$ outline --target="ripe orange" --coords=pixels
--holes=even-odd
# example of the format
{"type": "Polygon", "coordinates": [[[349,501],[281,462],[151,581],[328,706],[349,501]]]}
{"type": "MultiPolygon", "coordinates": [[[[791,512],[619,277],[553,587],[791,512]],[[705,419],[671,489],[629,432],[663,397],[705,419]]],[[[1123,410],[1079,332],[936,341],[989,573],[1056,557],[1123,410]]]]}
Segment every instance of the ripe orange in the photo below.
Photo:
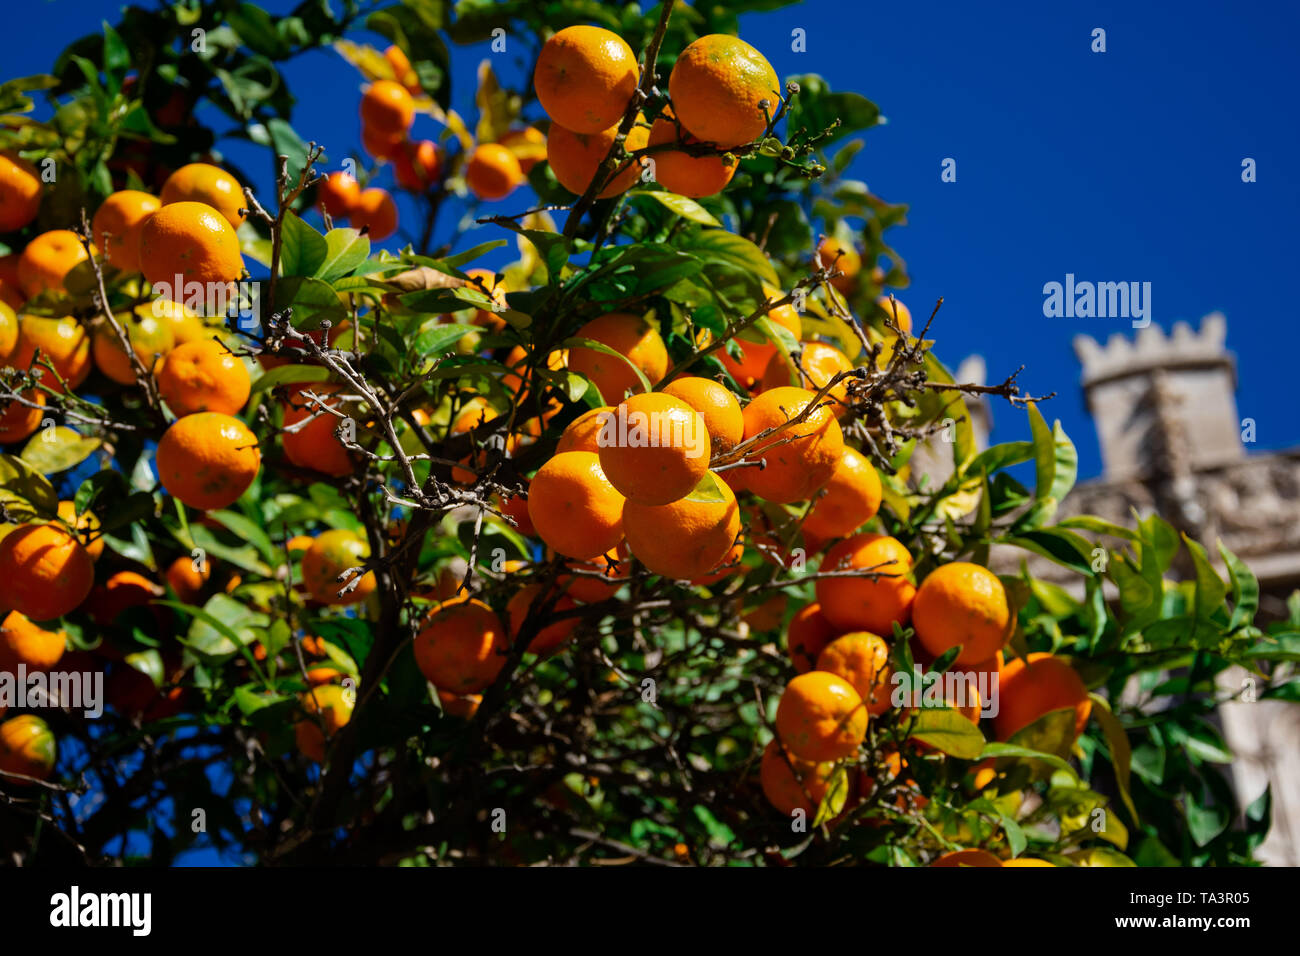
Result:
{"type": "MultiPolygon", "coordinates": [[[[509,291],[503,277],[499,277],[489,269],[475,268],[467,270],[465,274],[475,288],[486,295],[495,307],[505,308],[507,304],[506,293],[509,291]]],[[[483,326],[492,331],[501,331],[506,325],[505,320],[493,310],[479,308],[475,310],[472,320],[474,324],[483,326]]]]}
{"type": "Polygon", "coordinates": [[[425,678],[439,688],[457,694],[477,693],[490,685],[500,673],[510,649],[510,641],[498,616],[487,604],[473,599],[454,599],[441,605],[416,637],[413,648],[417,665],[425,678]]]}
{"type": "Polygon", "coordinates": [[[186,505],[201,510],[225,508],[239,498],[252,483],[260,468],[261,458],[256,436],[237,418],[217,412],[202,412],[181,417],[167,429],[157,446],[156,463],[160,482],[169,493],[186,505]]]}
{"type": "Polygon", "coordinates": [[[478,145],[471,153],[465,167],[465,183],[470,192],[479,199],[491,201],[505,198],[525,180],[517,158],[510,150],[498,143],[484,143],[478,145]]]}
{"type": "MultiPolygon", "coordinates": [[[[597,174],[617,136],[618,126],[601,131],[581,134],[559,125],[552,125],[547,141],[547,160],[557,180],[567,190],[577,196],[584,194],[597,174]]],[[[641,174],[641,167],[637,161],[623,160],[615,167],[613,176],[596,197],[604,199],[620,195],[636,184],[641,174]]],[[[639,123],[632,127],[624,141],[624,148],[630,152],[644,148],[648,145],[649,130],[639,123]]]]}
{"type": "Polygon", "coordinates": [[[876,301],[877,305],[889,319],[894,320],[896,316],[897,325],[905,332],[910,332],[912,327],[912,319],[910,311],[897,297],[891,305],[888,296],[881,296],[876,301]]]}
{"type": "Polygon", "coordinates": [[[771,65],[755,48],[736,37],[714,33],[695,40],[679,55],[669,79],[669,92],[676,115],[684,126],[698,139],[728,148],[752,142],[765,132],[770,117],[775,116],[781,104],[781,85],[771,65]]]}
{"type": "Polygon", "coordinates": [[[1002,867],[1044,867],[1055,868],[1055,865],[1043,859],[1019,857],[1021,858],[1008,859],[1001,862],[1002,867]]]}
{"type": "Polygon", "coordinates": [[[148,606],[166,593],[157,582],[135,571],[124,570],[113,573],[102,585],[96,585],[83,606],[84,610],[88,611],[97,624],[104,626],[110,625],[125,611],[131,608],[148,606]]]}
{"type": "MultiPolygon", "coordinates": [[[[281,439],[286,457],[294,465],[337,477],[350,474],[356,469],[350,453],[334,432],[343,420],[338,415],[324,409],[319,402],[300,392],[289,398],[285,405],[284,416],[284,430],[281,439]]],[[[356,412],[339,394],[341,387],[332,384],[319,384],[309,390],[329,407],[348,415],[356,412]]]]}
{"type": "Polygon", "coordinates": [[[528,514],[527,500],[524,496],[507,494],[500,496],[500,510],[514,521],[520,533],[528,537],[536,537],[536,530],[533,526],[528,514]]]}
{"type": "Polygon", "coordinates": [[[894,621],[906,626],[910,618],[916,589],[906,576],[911,571],[912,559],[905,547],[894,538],[876,534],[862,533],[839,542],[828,551],[820,566],[822,572],[872,568],[880,576],[874,580],[869,576],[822,577],[815,582],[816,595],[823,612],[832,625],[843,630],[862,630],[892,636],[894,621]]]}
{"type": "Polygon", "coordinates": [[[182,602],[193,604],[201,595],[211,577],[211,569],[209,563],[205,560],[201,562],[202,571],[195,568],[195,560],[187,555],[176,558],[167,568],[164,574],[165,580],[182,602]]]}
{"type": "Polygon", "coordinates": [[[0,398],[0,444],[16,443],[30,437],[41,425],[45,400],[44,393],[36,389],[28,389],[21,393],[23,399],[38,407],[32,407],[12,399],[0,398]]]}
{"type": "Polygon", "coordinates": [[[295,724],[295,737],[298,748],[307,757],[317,763],[324,763],[328,740],[350,721],[355,704],[355,692],[338,685],[329,684],[312,688],[300,696],[301,707],[308,716],[295,724]]]}
{"type": "Polygon", "coordinates": [[[574,420],[565,428],[557,442],[556,454],[571,451],[584,451],[599,454],[599,436],[603,428],[603,416],[614,411],[612,406],[602,406],[587,411],[574,420]]]}
{"type": "Polygon", "coordinates": [[[668,357],[666,347],[656,327],[645,318],[625,313],[611,313],[588,322],[577,331],[576,336],[604,344],[620,355],[615,355],[579,346],[571,348],[569,354],[569,369],[585,376],[593,382],[607,402],[620,403],[628,391],[636,393],[643,390],[639,379],[627,362],[639,369],[652,386],[668,371],[668,357]]]}
{"type": "Polygon", "coordinates": [[[999,867],[1003,865],[1001,860],[987,851],[976,849],[965,849],[947,853],[934,860],[928,866],[935,867],[999,867]]]}
{"type": "Polygon", "coordinates": [[[0,780],[8,787],[25,785],[25,781],[2,775],[11,774],[43,780],[49,777],[55,765],[57,752],[55,739],[47,724],[41,718],[28,714],[23,714],[0,723],[0,780]]]}
{"type": "Polygon", "coordinates": [[[817,658],[816,670],[835,674],[850,683],[864,701],[868,713],[872,716],[879,716],[890,710],[892,686],[890,682],[889,648],[886,642],[876,634],[858,631],[840,636],[826,645],[817,658]]]}
{"type": "MultiPolygon", "coordinates": [[[[803,421],[787,427],[759,441],[745,456],[751,459],[763,458],[766,464],[763,468],[750,468],[745,480],[748,488],[760,497],[775,503],[788,503],[809,498],[830,480],[843,454],[843,438],[839,424],[828,407],[819,404],[803,421]]],[[[788,386],[768,390],[748,404],[743,413],[745,425],[744,440],[748,441],[799,416],[815,397],[813,392],[788,386]]]]}
{"type": "Polygon", "coordinates": [[[39,172],[35,166],[12,151],[0,151],[0,232],[7,233],[23,228],[34,220],[39,210],[42,192],[42,186],[39,172]]]}
{"type": "Polygon", "coordinates": [[[612,485],[631,502],[643,505],[665,505],[689,494],[709,470],[710,442],[703,418],[686,402],[664,393],[651,392],[632,396],[620,404],[611,415],[605,418],[598,439],[601,466],[612,485]]]}
{"type": "Polygon", "coordinates": [[[637,86],[639,77],[636,56],[624,40],[609,30],[586,25],[576,25],[560,30],[548,39],[539,54],[533,77],[534,87],[540,104],[555,124],[580,133],[597,133],[619,122],[637,86]]]}
{"type": "Polygon", "coordinates": [[[318,204],[333,220],[342,219],[350,216],[360,197],[361,190],[356,178],[345,172],[337,171],[330,174],[320,181],[317,192],[318,204]]]}
{"type": "MultiPolygon", "coordinates": [[[[18,341],[9,359],[11,366],[23,370],[30,368],[38,349],[70,389],[75,389],[84,383],[90,372],[92,364],[90,338],[85,329],[74,317],[50,318],[32,315],[22,315],[20,322],[20,331],[18,341]]],[[[51,381],[47,383],[53,388],[57,384],[51,381]]]]}
{"type": "Polygon", "coordinates": [[[436,143],[430,140],[423,140],[417,143],[405,143],[393,160],[395,178],[402,188],[411,192],[423,193],[439,179],[441,171],[441,155],[436,143]]]}
{"type": "Polygon", "coordinates": [[[928,652],[936,658],[951,648],[959,645],[963,648],[956,660],[956,664],[968,664],[988,660],[1000,649],[1010,635],[1010,613],[1004,588],[998,577],[986,568],[967,562],[952,562],[939,566],[927,576],[916,593],[912,613],[912,621],[918,639],[928,652]]]}
{"type": "Polygon", "coordinates": [[[421,94],[422,90],[419,81],[418,76],[414,70],[406,53],[399,46],[391,45],[384,50],[384,55],[393,70],[395,80],[404,86],[413,97],[421,94]]]}
{"type": "Polygon", "coordinates": [[[22,290],[18,273],[19,253],[11,253],[0,257],[0,303],[12,310],[20,309],[27,300],[22,290]]]}
{"type": "MultiPolygon", "coordinates": [[[[823,342],[808,342],[803,345],[798,362],[799,380],[793,383],[817,392],[840,373],[851,371],[855,364],[840,350],[823,342]]],[[[781,355],[775,355],[770,359],[759,385],[762,390],[792,384],[790,370],[781,355]]],[[[831,410],[840,418],[849,408],[847,392],[850,379],[842,379],[830,388],[825,397],[834,401],[831,410]]]]}
{"type": "Polygon", "coordinates": [[[590,560],[614,549],[623,538],[623,514],[624,498],[611,484],[601,468],[599,457],[594,453],[577,451],[557,454],[544,464],[529,483],[529,515],[540,537],[553,550],[567,557],[590,560]]]}
{"type": "Polygon", "coordinates": [[[18,274],[23,291],[29,297],[33,297],[47,290],[63,290],[65,280],[70,271],[82,262],[88,261],[89,257],[79,237],[70,230],[62,229],[44,232],[32,239],[23,250],[18,263],[18,274]]]}
{"type": "MultiPolygon", "coordinates": [[[[141,314],[137,312],[116,316],[117,323],[122,326],[127,335],[133,351],[140,361],[145,373],[152,373],[160,359],[172,350],[175,344],[171,324],[163,321],[147,311],[141,314]]],[[[105,376],[119,384],[128,385],[137,383],[134,368],[116,333],[105,319],[94,331],[92,350],[96,365],[105,376]]]]}
{"type": "Polygon", "coordinates": [[[162,201],[151,194],[135,190],[120,190],[107,197],[96,212],[92,220],[92,238],[103,250],[105,262],[127,273],[140,271],[139,246],[140,231],[144,221],[162,205],[162,201]]]}
{"type": "Polygon", "coordinates": [[[169,299],[160,298],[152,301],[139,304],[133,310],[134,314],[142,318],[148,315],[154,317],[171,329],[174,342],[177,346],[199,340],[211,340],[211,332],[198,314],[182,303],[175,302],[169,299]]]}
{"type": "Polygon", "coordinates": [[[415,108],[411,94],[402,84],[391,80],[377,80],[366,89],[361,99],[360,114],[363,126],[376,136],[391,141],[404,139],[414,120],[415,108]]]}
{"type": "MultiPolygon", "coordinates": [[[[19,320],[13,306],[0,300],[0,361],[8,365],[8,359],[15,349],[18,341],[20,326],[19,320]]],[[[4,279],[0,279],[1,284],[4,279]]]]}
{"type": "Polygon", "coordinates": [[[377,242],[388,238],[396,232],[398,224],[398,213],[396,205],[392,197],[387,191],[377,187],[362,190],[350,212],[350,223],[352,227],[361,230],[367,230],[371,239],[377,242]]]}
{"type": "Polygon", "coordinates": [[[93,561],[97,561],[104,550],[104,540],[100,532],[101,522],[92,511],[84,511],[78,516],[75,510],[75,502],[68,500],[63,500],[58,503],[57,516],[73,533],[86,550],[93,561]]]}
{"type": "Polygon", "coordinates": [[[537,128],[531,126],[509,131],[500,137],[498,142],[514,153],[520,165],[522,173],[526,176],[536,164],[546,158],[547,148],[547,137],[537,128]]]}
{"type": "MultiPolygon", "coordinates": [[[[776,345],[769,341],[759,343],[737,338],[736,342],[741,352],[740,361],[733,359],[724,347],[713,353],[739,385],[745,388],[751,388],[763,378],[770,364],[778,358],[776,345]]],[[[786,328],[797,341],[802,335],[802,322],[791,302],[769,309],[767,316],[771,321],[786,328]]],[[[764,284],[763,291],[768,301],[783,298],[783,293],[764,284]]]]}
{"type": "Polygon", "coordinates": [[[338,591],[355,580],[355,575],[346,581],[339,580],[339,575],[349,568],[362,566],[370,555],[370,547],[364,535],[345,529],[331,529],[317,535],[301,559],[303,583],[311,597],[319,603],[330,605],[348,605],[362,602],[377,588],[377,582],[373,571],[365,571],[357,585],[339,597],[338,591]]]}
{"type": "Polygon", "coordinates": [[[623,507],[623,529],[631,553],[652,573],[679,580],[691,580],[699,578],[716,568],[732,548],[741,530],[740,514],[734,494],[725,483],[715,478],[716,501],[688,496],[664,505],[645,505],[628,500],[623,507]]]}
{"type": "Polygon", "coordinates": [[[796,670],[801,674],[815,669],[817,659],[821,652],[835,637],[836,631],[822,612],[820,605],[814,602],[806,605],[795,613],[788,626],[786,640],[787,651],[796,670]]]}
{"type": "Polygon", "coordinates": [[[833,674],[814,670],[793,678],[782,693],[776,714],[776,730],[782,744],[794,756],[804,760],[816,762],[841,760],[852,755],[864,739],[868,723],[868,715],[860,696],[850,683],[833,674]]]}
{"type": "Polygon", "coordinates": [[[390,161],[398,155],[405,141],[404,135],[393,138],[381,132],[375,130],[363,123],[361,129],[361,140],[364,151],[375,159],[383,161],[390,161]]]}
{"type": "Polygon", "coordinates": [[[843,449],[843,454],[824,490],[803,522],[803,530],[823,539],[830,539],[850,534],[875,515],[880,507],[883,492],[880,479],[873,465],[855,449],[846,445],[843,449]]]}
{"type": "Polygon", "coordinates": [[[457,695],[438,688],[437,692],[445,714],[465,720],[472,720],[482,702],[482,696],[477,694],[457,695]]]}
{"type": "MultiPolygon", "coordinates": [[[[699,577],[692,579],[691,583],[698,586],[711,587],[731,576],[744,570],[742,563],[745,551],[743,531],[736,539],[732,546],[713,570],[699,577]]],[[[783,603],[778,618],[784,614],[784,605],[783,603]]],[[[770,626],[775,627],[781,622],[778,620],[770,626]]],[[[751,627],[755,626],[751,620],[751,627]]]]}
{"type": "Polygon", "coordinates": [[[566,561],[567,567],[585,573],[575,574],[563,574],[557,577],[557,586],[581,603],[596,603],[613,597],[631,572],[626,543],[621,543],[618,547],[590,561],[566,561]]]}
{"type": "Polygon", "coordinates": [[[234,415],[241,411],[249,397],[252,382],[243,362],[221,343],[208,339],[178,346],[167,355],[157,376],[160,395],[177,415],[186,415],[197,412],[211,411],[234,415]]]}
{"type": "MultiPolygon", "coordinates": [[[[719,192],[730,182],[738,168],[738,161],[724,162],[724,157],[709,155],[696,156],[681,150],[659,150],[646,155],[653,162],[654,180],[671,192],[694,198],[711,196],[719,192]]],[[[681,135],[671,118],[662,117],[654,122],[646,144],[651,148],[673,143],[692,145],[701,142],[682,130],[681,135]]]]}
{"type": "Polygon", "coordinates": [[[786,816],[790,816],[797,810],[801,810],[811,818],[828,792],[835,766],[833,762],[811,763],[785,754],[775,739],[767,744],[760,762],[760,783],[764,794],[773,807],[786,816]]]}
{"type": "Polygon", "coordinates": [[[711,379],[687,376],[673,380],[663,388],[663,392],[681,400],[696,410],[703,418],[711,440],[711,450],[714,457],[729,451],[743,438],[744,425],[743,414],[736,398],[727,387],[711,379]]]}
{"type": "Polygon", "coordinates": [[[834,238],[828,236],[821,239],[816,250],[818,264],[823,268],[834,268],[843,274],[830,279],[830,284],[841,292],[851,291],[862,264],[861,256],[852,245],[845,244],[834,238]]]}
{"type": "Polygon", "coordinates": [[[236,178],[219,167],[204,163],[190,163],[179,168],[168,177],[159,193],[163,206],[180,202],[195,202],[205,204],[217,210],[233,228],[238,228],[246,216],[240,211],[248,205],[241,186],[236,178]]]}
{"type": "Polygon", "coordinates": [[[1086,687],[1076,671],[1064,660],[1047,653],[1030,653],[1026,659],[1017,658],[1007,663],[998,676],[999,710],[993,721],[997,740],[1009,740],[1015,733],[1051,712],[1070,708],[1074,709],[1074,738],[1081,734],[1090,716],[1092,704],[1086,687]]]}
{"type": "Polygon", "coordinates": [[[54,667],[64,655],[67,636],[63,630],[47,630],[32,622],[30,618],[18,611],[11,611],[0,624],[0,670],[15,673],[19,664],[25,665],[29,671],[34,670],[46,671],[54,667]]]}
{"type": "Polygon", "coordinates": [[[206,285],[205,296],[211,297],[241,275],[244,269],[238,238],[228,220],[214,207],[201,202],[180,201],[165,205],[145,221],[140,232],[140,259],[143,273],[151,284],[169,286],[168,297],[175,301],[190,299],[183,285],[194,282],[206,285]]]}
{"type": "MultiPolygon", "coordinates": [[[[568,640],[579,623],[579,617],[570,617],[555,622],[539,629],[528,645],[528,652],[539,655],[552,653],[568,640]]],[[[506,609],[510,627],[511,641],[516,640],[533,602],[543,590],[541,585],[525,585],[511,597],[506,609]]],[[[554,603],[551,613],[557,613],[571,609],[577,606],[573,598],[566,594],[559,597],[554,603]]]]}
{"type": "Polygon", "coordinates": [[[84,547],[62,526],[52,522],[23,525],[0,538],[0,605],[18,611],[37,623],[54,620],[77,608],[89,594],[93,583],[94,563],[84,547]]]}

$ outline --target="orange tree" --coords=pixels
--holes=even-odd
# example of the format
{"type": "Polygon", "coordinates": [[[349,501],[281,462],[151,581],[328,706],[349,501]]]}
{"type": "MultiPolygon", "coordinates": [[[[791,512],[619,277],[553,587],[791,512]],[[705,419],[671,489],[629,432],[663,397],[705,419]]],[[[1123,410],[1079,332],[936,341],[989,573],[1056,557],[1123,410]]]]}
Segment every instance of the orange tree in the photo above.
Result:
{"type": "Polygon", "coordinates": [[[71,44],[50,73],[1,85],[0,168],[3,536],[0,545],[0,842],[9,858],[86,863],[121,855],[164,864],[194,846],[219,846],[260,862],[571,863],[603,857],[671,864],[1105,865],[1249,862],[1269,823],[1267,794],[1240,818],[1220,765],[1230,759],[1211,721],[1221,671],[1241,664],[1272,697],[1288,699],[1300,617],[1257,628],[1258,585],[1248,568],[1220,547],[1222,577],[1203,548],[1154,515],[1123,528],[1083,516],[1052,523],[1076,476],[1075,449],[1011,378],[990,387],[957,384],[931,351],[940,308],[913,315],[890,292],[908,286],[906,266],[885,239],[906,214],[845,174],[878,109],[812,74],[779,81],[761,52],[737,39],[739,4],[696,7],[412,1],[376,9],[306,3],[286,17],[227,1],[128,10],[120,24],[71,44]],[[365,155],[324,157],[338,130],[296,130],[278,63],[330,43],[367,81],[358,103],[365,155]],[[515,90],[480,66],[474,119],[450,109],[451,48],[488,39],[527,49],[532,66],[515,90]],[[193,108],[212,103],[276,168],[274,187],[260,194],[220,157],[193,108]],[[1025,412],[1033,439],[977,449],[965,400],[975,392],[1025,412]],[[433,245],[438,220],[458,204],[497,238],[472,248],[433,245]],[[988,567],[993,546],[1069,568],[1070,589],[1033,577],[1022,559],[988,567]],[[405,224],[384,179],[386,166],[419,215],[405,224]],[[441,124],[438,140],[411,139],[417,114],[441,124]],[[480,260],[513,243],[519,256],[498,271],[480,260]],[[24,116],[37,96],[54,109],[46,122],[24,116]],[[360,26],[389,38],[384,51],[360,42],[360,26]],[[400,253],[375,247],[402,227],[400,253]]]}

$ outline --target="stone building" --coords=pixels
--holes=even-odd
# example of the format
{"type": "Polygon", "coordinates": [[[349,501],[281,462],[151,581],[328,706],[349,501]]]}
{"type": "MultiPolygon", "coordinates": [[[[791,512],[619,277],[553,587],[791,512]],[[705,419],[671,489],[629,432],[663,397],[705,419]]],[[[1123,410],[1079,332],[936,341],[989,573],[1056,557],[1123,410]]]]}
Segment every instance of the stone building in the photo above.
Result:
{"type": "MultiPolygon", "coordinates": [[[[1082,365],[1082,388],[1098,434],[1104,474],[1077,485],[1059,509],[1058,518],[1090,513],[1122,525],[1153,512],[1203,544],[1217,563],[1216,539],[1245,561],[1259,579],[1261,591],[1259,622],[1285,617],[1287,596],[1300,585],[1300,449],[1248,454],[1245,446],[1254,441],[1255,422],[1237,410],[1235,359],[1225,348],[1227,327],[1222,314],[1206,315],[1197,331],[1179,322],[1168,335],[1153,324],[1142,329],[1134,340],[1116,333],[1103,345],[1084,335],[1075,339],[1075,351],[1082,365]]],[[[1270,865],[1300,865],[1300,706],[1276,701],[1249,702],[1251,683],[1245,671],[1233,670],[1222,676],[1224,695],[1237,697],[1219,710],[1224,735],[1236,758],[1230,769],[1242,808],[1272,785],[1273,828],[1259,855],[1270,865]]],[[[1047,561],[1031,560],[1030,569],[1035,576],[1074,585],[1068,572],[1047,561]]]]}

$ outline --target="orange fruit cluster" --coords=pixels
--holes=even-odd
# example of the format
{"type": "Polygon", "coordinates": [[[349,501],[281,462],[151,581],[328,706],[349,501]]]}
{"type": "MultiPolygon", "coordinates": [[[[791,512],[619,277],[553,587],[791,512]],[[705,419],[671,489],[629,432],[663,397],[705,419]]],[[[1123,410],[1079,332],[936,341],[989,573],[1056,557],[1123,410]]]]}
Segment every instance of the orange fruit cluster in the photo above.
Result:
{"type": "Polygon", "coordinates": [[[637,115],[621,143],[625,161],[601,175],[602,164],[611,153],[641,78],[635,54],[622,38],[605,28],[578,24],[561,30],[546,40],[532,76],[538,100],[553,122],[547,141],[547,160],[559,184],[576,195],[584,194],[597,176],[603,176],[597,199],[620,195],[641,179],[657,181],[672,192],[691,197],[711,196],[727,186],[737,170],[737,158],[726,151],[761,138],[781,103],[780,84],[769,63],[757,50],[734,36],[710,35],[695,40],[678,57],[669,79],[670,104],[652,124],[637,115]]]}

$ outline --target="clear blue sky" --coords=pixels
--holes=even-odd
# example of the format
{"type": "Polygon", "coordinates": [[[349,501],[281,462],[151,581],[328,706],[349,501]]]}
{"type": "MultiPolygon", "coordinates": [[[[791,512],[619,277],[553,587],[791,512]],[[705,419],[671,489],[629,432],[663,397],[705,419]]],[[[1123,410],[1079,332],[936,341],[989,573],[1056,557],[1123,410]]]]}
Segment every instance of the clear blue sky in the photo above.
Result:
{"type": "MultiPolygon", "coordinates": [[[[1080,448],[1082,477],[1101,470],[1095,438],[1085,412],[1071,340],[1077,334],[1134,334],[1127,319],[1044,318],[1042,286],[1071,272],[1082,280],[1151,282],[1154,320],[1164,328],[1221,309],[1229,322],[1229,345],[1239,358],[1239,413],[1257,420],[1259,448],[1300,445],[1300,426],[1290,412],[1294,358],[1300,339],[1283,279],[1294,271],[1298,249],[1300,132],[1295,119],[1300,8],[1287,4],[1005,3],[865,4],[810,0],[801,5],[743,18],[741,35],[767,55],[780,75],[821,72],[835,88],[859,91],[877,101],[890,123],[869,133],[852,171],[889,201],[911,203],[910,224],[890,235],[912,271],[913,287],[901,296],[919,314],[942,294],[946,303],[935,331],[940,357],[953,367],[968,353],[983,353],[994,381],[1024,362],[1023,384],[1034,393],[1059,392],[1044,412],[1061,420],[1080,448]],[[941,183],[939,166],[946,156],[957,160],[957,183],[941,183]],[[1258,163],[1258,182],[1241,182],[1241,160],[1249,156],[1258,163]],[[1107,53],[1091,53],[1091,31],[1106,29],[1107,53]],[[791,30],[806,30],[807,53],[791,52],[791,30]]],[[[308,54],[288,66],[287,78],[299,101],[293,124],[304,137],[322,141],[337,159],[358,144],[358,75],[330,51],[308,54]]],[[[42,71],[67,41],[94,28],[97,18],[115,20],[119,3],[93,0],[34,0],[12,8],[24,40],[6,52],[5,77],[42,71]]],[[[472,115],[473,71],[487,49],[453,48],[454,106],[472,115]]],[[[996,441],[1028,437],[1024,413],[994,405],[996,441]]],[[[265,159],[226,141],[220,145],[256,178],[268,171],[265,159]]],[[[500,230],[485,226],[457,240],[460,248],[499,236],[500,230]]],[[[507,54],[493,63],[506,80],[518,76],[507,54]]],[[[434,139],[438,127],[421,116],[415,134],[434,139]]],[[[291,0],[267,0],[261,5],[275,12],[291,9],[291,0]]],[[[444,237],[457,217],[444,216],[444,237]]]]}

